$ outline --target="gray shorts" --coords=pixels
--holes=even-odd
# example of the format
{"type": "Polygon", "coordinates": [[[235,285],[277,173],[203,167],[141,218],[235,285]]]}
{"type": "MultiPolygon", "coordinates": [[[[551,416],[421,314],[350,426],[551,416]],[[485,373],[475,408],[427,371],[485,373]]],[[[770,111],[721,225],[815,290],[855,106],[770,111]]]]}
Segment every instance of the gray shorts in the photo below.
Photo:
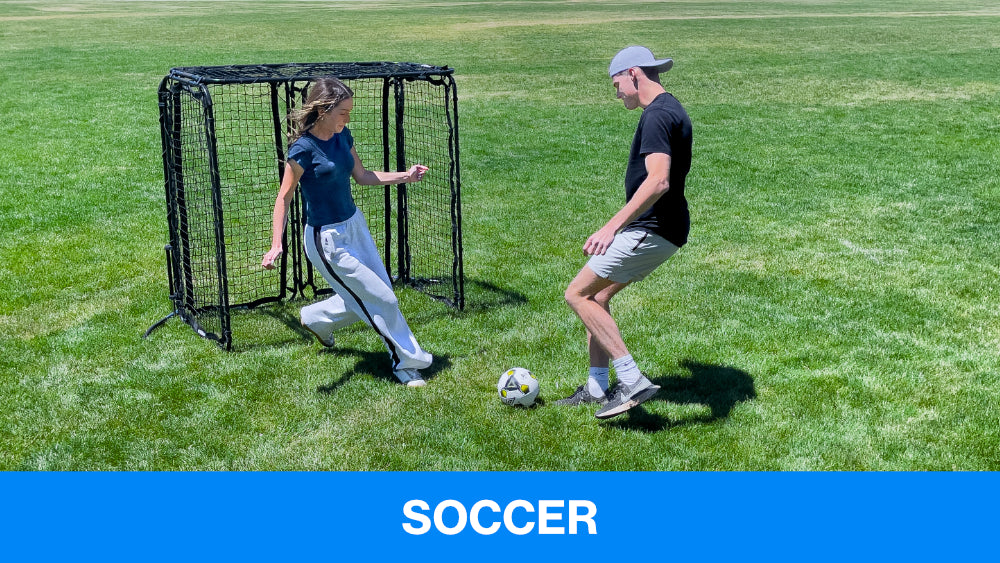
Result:
{"type": "Polygon", "coordinates": [[[611,245],[604,255],[595,255],[590,258],[587,264],[596,275],[617,283],[627,283],[641,280],[678,251],[678,247],[657,234],[640,229],[622,231],[616,235],[611,245]]]}

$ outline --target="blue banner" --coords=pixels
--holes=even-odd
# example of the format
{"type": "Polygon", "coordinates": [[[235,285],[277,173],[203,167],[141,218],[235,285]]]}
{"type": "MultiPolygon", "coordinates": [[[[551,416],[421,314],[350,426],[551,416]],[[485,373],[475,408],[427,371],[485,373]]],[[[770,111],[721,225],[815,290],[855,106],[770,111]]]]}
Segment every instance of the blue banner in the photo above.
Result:
{"type": "Polygon", "coordinates": [[[998,477],[993,473],[363,473],[0,473],[5,502],[0,529],[4,561],[340,561],[359,558],[377,561],[400,558],[410,561],[484,561],[593,559],[671,561],[736,559],[743,561],[924,561],[994,559],[998,477]]]}

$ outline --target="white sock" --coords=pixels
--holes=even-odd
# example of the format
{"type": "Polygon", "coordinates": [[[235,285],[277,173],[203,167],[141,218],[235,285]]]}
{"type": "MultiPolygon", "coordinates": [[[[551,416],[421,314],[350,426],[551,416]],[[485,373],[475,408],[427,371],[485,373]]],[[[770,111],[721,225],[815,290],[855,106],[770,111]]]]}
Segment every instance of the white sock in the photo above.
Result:
{"type": "Polygon", "coordinates": [[[593,397],[599,397],[604,394],[608,387],[609,383],[609,367],[590,367],[588,381],[587,379],[588,391],[593,397]]]}
{"type": "Polygon", "coordinates": [[[623,383],[630,386],[634,385],[643,377],[631,355],[627,355],[612,361],[612,365],[614,366],[618,380],[623,383]]]}

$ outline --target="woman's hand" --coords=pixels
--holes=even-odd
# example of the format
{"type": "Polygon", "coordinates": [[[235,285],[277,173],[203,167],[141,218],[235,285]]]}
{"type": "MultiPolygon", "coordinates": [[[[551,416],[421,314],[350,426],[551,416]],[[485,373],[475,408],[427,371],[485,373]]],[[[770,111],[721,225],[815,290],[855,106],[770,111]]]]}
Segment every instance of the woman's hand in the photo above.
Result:
{"type": "Polygon", "coordinates": [[[416,164],[409,168],[407,180],[404,181],[408,183],[417,182],[421,180],[428,169],[428,167],[418,164],[416,164]]]}
{"type": "Polygon", "coordinates": [[[272,247],[264,256],[261,264],[264,269],[270,270],[276,268],[274,263],[282,253],[283,249],[280,247],[272,247]]]}

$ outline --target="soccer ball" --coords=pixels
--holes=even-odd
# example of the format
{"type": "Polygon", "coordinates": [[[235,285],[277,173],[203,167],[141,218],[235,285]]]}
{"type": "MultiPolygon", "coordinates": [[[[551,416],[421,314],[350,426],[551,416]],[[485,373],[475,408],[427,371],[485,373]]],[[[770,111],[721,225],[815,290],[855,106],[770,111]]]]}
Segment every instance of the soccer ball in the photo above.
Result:
{"type": "Polygon", "coordinates": [[[500,377],[497,384],[498,395],[503,403],[512,406],[530,407],[535,401],[540,391],[539,383],[529,370],[519,367],[514,367],[504,372],[500,377]]]}

